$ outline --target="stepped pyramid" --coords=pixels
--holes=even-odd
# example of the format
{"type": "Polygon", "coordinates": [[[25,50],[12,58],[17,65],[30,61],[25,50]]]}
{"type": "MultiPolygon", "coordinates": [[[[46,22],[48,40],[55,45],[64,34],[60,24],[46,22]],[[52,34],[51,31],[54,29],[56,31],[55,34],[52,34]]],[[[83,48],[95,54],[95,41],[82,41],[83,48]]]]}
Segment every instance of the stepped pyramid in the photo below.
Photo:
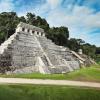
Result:
{"type": "Polygon", "coordinates": [[[21,22],[17,25],[16,31],[8,40],[1,44],[0,49],[0,73],[28,73],[37,72],[45,74],[60,73],[66,73],[80,68],[80,64],[76,57],[74,57],[69,49],[62,46],[59,46],[55,44],[49,39],[48,40],[45,36],[44,30],[40,28],[34,26],[21,22]]]}

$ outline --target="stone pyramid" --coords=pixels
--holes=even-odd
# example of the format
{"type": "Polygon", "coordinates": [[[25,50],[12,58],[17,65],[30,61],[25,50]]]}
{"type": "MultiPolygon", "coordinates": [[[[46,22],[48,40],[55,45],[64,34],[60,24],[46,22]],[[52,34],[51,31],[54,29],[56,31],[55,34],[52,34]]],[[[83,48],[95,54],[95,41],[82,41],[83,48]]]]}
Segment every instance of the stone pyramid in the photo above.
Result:
{"type": "Polygon", "coordinates": [[[54,44],[51,40],[46,38],[45,35],[44,30],[40,28],[34,26],[21,22],[17,25],[16,31],[8,40],[1,44],[0,49],[0,73],[28,73],[37,72],[45,74],[60,73],[66,73],[80,68],[80,64],[76,57],[72,55],[71,51],[67,48],[54,44]]]}

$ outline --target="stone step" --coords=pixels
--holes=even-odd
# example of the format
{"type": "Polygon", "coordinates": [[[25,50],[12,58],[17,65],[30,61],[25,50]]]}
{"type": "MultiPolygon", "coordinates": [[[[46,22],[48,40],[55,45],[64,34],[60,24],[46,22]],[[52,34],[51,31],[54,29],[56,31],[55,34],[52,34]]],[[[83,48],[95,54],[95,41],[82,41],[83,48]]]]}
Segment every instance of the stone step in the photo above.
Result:
{"type": "Polygon", "coordinates": [[[9,44],[11,44],[15,37],[16,37],[17,33],[14,33],[14,34],[10,36],[10,38],[3,43],[1,44],[0,49],[0,54],[4,54],[3,53],[7,48],[9,44]]]}

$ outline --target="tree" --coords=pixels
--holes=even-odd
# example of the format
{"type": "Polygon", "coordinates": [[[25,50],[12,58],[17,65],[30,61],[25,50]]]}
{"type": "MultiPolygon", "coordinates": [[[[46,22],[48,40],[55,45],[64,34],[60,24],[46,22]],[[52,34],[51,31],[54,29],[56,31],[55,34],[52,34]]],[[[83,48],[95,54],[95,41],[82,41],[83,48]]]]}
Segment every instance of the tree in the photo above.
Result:
{"type": "Polygon", "coordinates": [[[49,38],[57,44],[60,45],[65,46],[67,43],[67,41],[69,37],[69,32],[67,27],[62,27],[64,26],[60,27],[54,27],[50,29],[49,30],[47,33],[47,37],[49,38]]]}
{"type": "Polygon", "coordinates": [[[0,16],[2,20],[3,21],[0,21],[1,26],[0,24],[0,26],[4,28],[6,32],[6,36],[7,34],[7,30],[8,32],[8,38],[10,34],[11,36],[14,32],[17,25],[19,21],[18,22],[18,18],[15,12],[3,12],[3,14],[2,12],[0,16]]]}
{"type": "Polygon", "coordinates": [[[96,54],[95,56],[96,49],[96,46],[94,45],[92,45],[88,43],[87,43],[83,45],[82,44],[83,53],[93,58],[95,58],[96,54]]]}
{"type": "Polygon", "coordinates": [[[35,14],[29,13],[27,13],[26,17],[27,16],[26,22],[29,24],[34,25],[35,25],[36,18],[35,14]]]}
{"type": "Polygon", "coordinates": [[[84,44],[85,42],[85,41],[81,39],[77,39],[77,42],[80,46],[84,44]]]}
{"type": "Polygon", "coordinates": [[[19,21],[22,22],[26,23],[26,20],[24,16],[20,16],[22,17],[19,17],[19,21]]]}
{"type": "Polygon", "coordinates": [[[100,47],[96,47],[96,54],[100,54],[100,47]]]}
{"type": "Polygon", "coordinates": [[[68,42],[68,47],[72,50],[78,52],[78,51],[80,48],[80,46],[77,39],[73,38],[71,38],[68,42]]]}
{"type": "Polygon", "coordinates": [[[0,14],[0,33],[2,36],[2,40],[0,37],[0,41],[1,43],[5,40],[11,35],[15,32],[15,29],[17,25],[19,22],[17,15],[15,12],[4,12],[0,14]],[[5,39],[4,40],[4,38],[5,38],[5,39]]]}

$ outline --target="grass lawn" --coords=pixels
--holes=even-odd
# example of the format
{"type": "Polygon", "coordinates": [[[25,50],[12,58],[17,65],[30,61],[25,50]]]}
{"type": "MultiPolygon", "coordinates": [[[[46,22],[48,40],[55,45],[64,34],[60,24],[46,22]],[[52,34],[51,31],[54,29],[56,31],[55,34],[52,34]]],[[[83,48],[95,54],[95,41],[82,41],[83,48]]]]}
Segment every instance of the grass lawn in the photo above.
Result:
{"type": "Polygon", "coordinates": [[[100,90],[98,89],[86,88],[74,87],[58,86],[49,86],[33,85],[0,85],[0,100],[100,100],[100,90]]]}
{"type": "Polygon", "coordinates": [[[74,71],[69,73],[63,74],[45,74],[47,75],[43,74],[36,73],[26,74],[19,74],[5,75],[0,75],[0,77],[8,77],[23,78],[28,78],[43,79],[52,79],[67,80],[72,80],[87,81],[91,81],[100,82],[100,66],[91,66],[93,67],[83,68],[82,68],[79,70],[74,71]]]}

